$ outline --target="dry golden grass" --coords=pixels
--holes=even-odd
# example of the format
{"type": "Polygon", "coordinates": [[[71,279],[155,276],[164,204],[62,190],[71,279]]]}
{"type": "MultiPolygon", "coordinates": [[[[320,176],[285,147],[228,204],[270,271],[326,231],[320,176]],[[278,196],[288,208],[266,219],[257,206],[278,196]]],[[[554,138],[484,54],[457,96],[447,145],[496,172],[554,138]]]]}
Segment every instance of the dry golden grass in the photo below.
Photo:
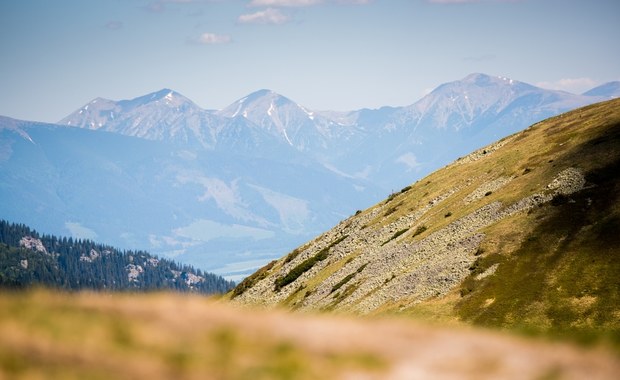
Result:
{"type": "Polygon", "coordinates": [[[199,297],[165,294],[140,295],[80,294],[60,294],[43,291],[25,293],[4,293],[0,298],[0,378],[15,379],[55,378],[64,379],[104,378],[125,379],[303,379],[326,378],[359,372],[380,373],[385,369],[385,361],[370,351],[325,347],[309,342],[302,342],[287,326],[291,324],[284,315],[238,309],[199,297]]]}
{"type": "Polygon", "coordinates": [[[84,294],[61,294],[44,291],[0,294],[0,379],[325,379],[414,379],[418,378],[525,379],[551,378],[566,379],[614,379],[620,371],[620,359],[607,351],[589,351],[571,346],[532,341],[464,328],[449,329],[417,324],[400,319],[359,319],[321,315],[294,314],[233,307],[229,304],[199,297],[165,294],[136,295],[84,294]]]}

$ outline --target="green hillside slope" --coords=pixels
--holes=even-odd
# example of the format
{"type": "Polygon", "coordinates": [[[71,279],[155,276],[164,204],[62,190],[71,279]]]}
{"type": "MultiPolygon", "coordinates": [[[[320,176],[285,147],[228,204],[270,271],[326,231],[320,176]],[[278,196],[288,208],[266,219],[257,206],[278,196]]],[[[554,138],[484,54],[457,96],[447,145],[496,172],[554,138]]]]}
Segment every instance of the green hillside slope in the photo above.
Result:
{"type": "Polygon", "coordinates": [[[242,282],[229,296],[236,302],[310,310],[330,310],[363,314],[398,313],[426,318],[576,337],[580,339],[610,338],[617,343],[620,339],[620,128],[620,99],[590,106],[543,121],[467,156],[390,196],[384,201],[347,219],[329,231],[262,269],[242,282]]]}

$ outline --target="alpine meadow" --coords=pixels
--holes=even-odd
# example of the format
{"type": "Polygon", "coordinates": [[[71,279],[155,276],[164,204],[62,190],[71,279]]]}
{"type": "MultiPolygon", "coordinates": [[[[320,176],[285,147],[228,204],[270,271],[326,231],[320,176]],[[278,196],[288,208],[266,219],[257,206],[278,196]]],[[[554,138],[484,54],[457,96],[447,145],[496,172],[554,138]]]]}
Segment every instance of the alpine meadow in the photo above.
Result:
{"type": "Polygon", "coordinates": [[[344,221],[337,226],[249,276],[223,298],[208,300],[194,296],[87,293],[54,294],[44,290],[2,294],[0,367],[5,377],[98,378],[214,378],[218,379],[407,378],[592,378],[611,379],[620,371],[619,351],[618,234],[620,99],[595,104],[543,121],[461,158],[344,221]],[[305,310],[313,312],[288,314],[283,310],[305,310]],[[503,332],[482,331],[481,326],[503,332]]]}
{"type": "Polygon", "coordinates": [[[159,380],[620,380],[620,64],[619,0],[56,0],[0,1],[0,310],[0,380],[138,379],[159,380]]]}

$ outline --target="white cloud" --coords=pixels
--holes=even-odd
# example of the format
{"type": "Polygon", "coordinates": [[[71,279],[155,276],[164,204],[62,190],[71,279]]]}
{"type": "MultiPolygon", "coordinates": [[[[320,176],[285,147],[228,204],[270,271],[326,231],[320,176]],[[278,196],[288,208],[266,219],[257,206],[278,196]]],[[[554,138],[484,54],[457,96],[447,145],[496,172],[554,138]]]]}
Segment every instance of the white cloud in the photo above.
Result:
{"type": "Polygon", "coordinates": [[[407,171],[411,171],[411,170],[416,168],[421,165],[417,160],[416,156],[411,152],[409,152],[404,154],[397,158],[395,162],[397,163],[401,163],[407,166],[407,171]]]}
{"type": "Polygon", "coordinates": [[[311,6],[323,3],[325,0],[251,0],[248,6],[259,7],[300,7],[311,6]]]}
{"type": "Polygon", "coordinates": [[[96,240],[98,235],[95,231],[76,222],[71,222],[67,221],[65,224],[65,228],[70,231],[71,236],[75,238],[84,239],[96,240]]]}
{"type": "Polygon", "coordinates": [[[599,83],[591,78],[583,77],[581,78],[565,78],[558,80],[554,82],[540,82],[536,83],[536,86],[543,88],[555,90],[560,90],[569,92],[574,93],[581,93],[591,89],[599,84],[599,83]]]}
{"type": "Polygon", "coordinates": [[[260,240],[273,238],[276,234],[270,230],[249,226],[237,224],[223,224],[215,221],[204,219],[199,219],[184,227],[175,229],[174,232],[177,236],[187,238],[198,241],[207,242],[214,239],[221,238],[233,238],[237,239],[244,238],[250,238],[254,240],[260,240]]]}
{"type": "Polygon", "coordinates": [[[457,4],[478,3],[485,2],[506,3],[513,3],[522,1],[524,0],[427,0],[428,3],[439,4],[457,4]]]}
{"type": "Polygon", "coordinates": [[[430,3],[441,4],[450,4],[469,3],[476,3],[481,1],[479,0],[428,0],[426,1],[430,3]]]}
{"type": "Polygon", "coordinates": [[[124,26],[123,22],[119,21],[109,21],[109,22],[105,24],[105,28],[109,29],[110,30],[116,30],[120,29],[124,26]]]}
{"type": "Polygon", "coordinates": [[[232,40],[230,36],[228,35],[223,35],[212,33],[204,33],[197,37],[199,38],[195,41],[200,44],[210,45],[215,44],[221,44],[230,43],[232,40]]]}
{"type": "Polygon", "coordinates": [[[272,8],[268,8],[268,9],[249,14],[244,14],[238,17],[238,22],[243,23],[271,24],[282,24],[288,22],[290,19],[290,17],[279,10],[272,8]]]}
{"type": "Polygon", "coordinates": [[[143,8],[149,12],[157,13],[165,11],[166,8],[162,2],[150,2],[143,8]]]}
{"type": "Polygon", "coordinates": [[[370,3],[375,0],[251,0],[248,5],[252,7],[304,7],[317,5],[326,3],[330,3],[350,5],[364,5],[370,3]]]}
{"type": "Polygon", "coordinates": [[[341,4],[362,5],[365,5],[370,3],[374,0],[335,0],[336,3],[341,4]]]}

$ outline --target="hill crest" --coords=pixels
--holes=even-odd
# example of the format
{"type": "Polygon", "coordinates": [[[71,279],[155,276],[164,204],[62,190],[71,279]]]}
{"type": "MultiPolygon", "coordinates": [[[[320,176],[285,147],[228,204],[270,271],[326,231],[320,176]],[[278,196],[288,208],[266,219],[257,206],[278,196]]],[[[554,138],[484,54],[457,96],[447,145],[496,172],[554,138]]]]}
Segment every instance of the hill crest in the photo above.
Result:
{"type": "Polygon", "coordinates": [[[357,213],[331,230],[265,267],[238,286],[231,295],[236,302],[253,304],[278,305],[311,310],[334,310],[365,314],[389,311],[415,314],[424,308],[446,302],[450,305],[447,315],[486,325],[513,326],[521,324],[533,329],[561,330],[565,329],[618,328],[618,321],[609,317],[620,312],[620,296],[612,285],[620,272],[616,259],[620,251],[620,243],[612,231],[620,226],[618,168],[620,161],[620,99],[579,109],[542,122],[463,157],[368,209],[357,213]]]}

